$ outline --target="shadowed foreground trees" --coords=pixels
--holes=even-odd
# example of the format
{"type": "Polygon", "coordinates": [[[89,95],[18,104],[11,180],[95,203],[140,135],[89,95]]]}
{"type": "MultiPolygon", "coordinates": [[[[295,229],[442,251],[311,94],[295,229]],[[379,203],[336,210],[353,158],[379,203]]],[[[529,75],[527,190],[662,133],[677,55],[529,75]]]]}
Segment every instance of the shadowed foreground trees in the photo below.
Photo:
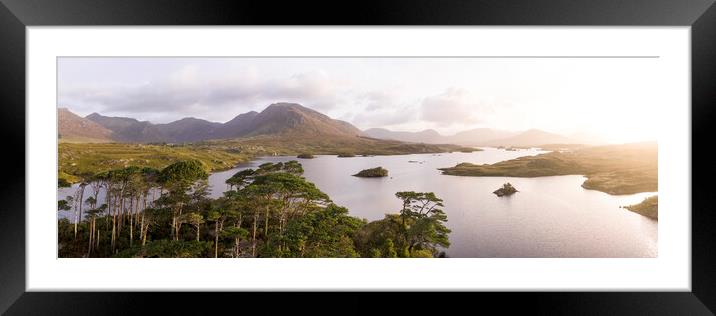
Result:
{"type": "Polygon", "coordinates": [[[450,243],[448,239],[449,229],[444,225],[447,221],[447,215],[439,208],[443,206],[441,199],[431,192],[408,192],[397,192],[395,196],[402,200],[402,208],[399,214],[387,214],[383,220],[376,221],[366,224],[356,237],[357,244],[362,246],[360,250],[366,257],[441,257],[446,255],[441,250],[449,247],[450,243]]]}
{"type": "MultiPolygon", "coordinates": [[[[86,179],[86,186],[90,187],[83,218],[75,224],[66,219],[58,221],[59,257],[262,257],[440,257],[445,255],[440,251],[450,246],[448,235],[450,230],[445,227],[447,217],[441,209],[443,201],[430,192],[397,192],[396,197],[402,202],[400,210],[395,214],[387,214],[384,219],[370,222],[349,215],[349,210],[333,203],[330,197],[304,178],[302,165],[296,161],[262,164],[258,168],[242,170],[227,180],[229,190],[217,199],[208,198],[207,169],[200,161],[178,161],[162,170],[132,167],[105,172],[86,179]],[[98,200],[101,189],[106,193],[103,201],[98,200]]],[[[72,198],[58,202],[58,210],[73,210],[76,206],[72,198]]]]}

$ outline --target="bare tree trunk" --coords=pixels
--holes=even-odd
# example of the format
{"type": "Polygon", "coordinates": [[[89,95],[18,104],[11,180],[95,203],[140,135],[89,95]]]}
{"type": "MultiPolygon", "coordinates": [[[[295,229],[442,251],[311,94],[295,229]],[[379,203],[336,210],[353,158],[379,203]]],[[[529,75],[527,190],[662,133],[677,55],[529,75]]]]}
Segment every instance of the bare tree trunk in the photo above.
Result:
{"type": "Polygon", "coordinates": [[[135,224],[139,222],[139,212],[141,211],[140,208],[141,195],[138,194],[136,198],[135,209],[134,213],[135,217],[135,221],[134,219],[135,224]]]}
{"type": "Polygon", "coordinates": [[[131,247],[133,243],[133,227],[134,223],[133,222],[133,218],[130,213],[130,244],[129,243],[130,247],[131,247]]]}
{"type": "Polygon", "coordinates": [[[144,232],[142,241],[142,245],[143,247],[146,243],[146,241],[148,230],[149,225],[148,222],[144,232]]]}
{"type": "Polygon", "coordinates": [[[266,207],[265,221],[264,232],[264,237],[268,242],[268,232],[269,222],[270,208],[268,204],[266,207]]]}
{"type": "Polygon", "coordinates": [[[140,225],[140,239],[144,239],[144,238],[145,230],[144,232],[145,214],[143,210],[142,213],[140,225]]]}
{"type": "MultiPolygon", "coordinates": [[[[105,215],[109,215],[112,213],[113,207],[112,208],[111,193],[110,186],[107,186],[106,191],[106,196],[107,214],[105,215]]],[[[105,216],[105,222],[108,226],[109,221],[109,217],[107,216],[105,216]]]]}
{"type": "Polygon", "coordinates": [[[87,257],[89,258],[91,254],[92,244],[93,244],[94,230],[93,232],[94,226],[94,219],[92,219],[92,222],[88,221],[89,231],[89,236],[87,257]]]}
{"type": "Polygon", "coordinates": [[[81,199],[80,196],[80,191],[83,187],[80,185],[74,195],[75,202],[74,209],[74,215],[75,219],[74,224],[74,240],[76,241],[77,237],[78,227],[79,218],[78,203],[81,205],[81,201],[76,201],[81,199]]]}
{"type": "Polygon", "coordinates": [[[259,212],[255,211],[254,216],[253,226],[252,243],[252,256],[255,257],[256,257],[256,239],[257,227],[258,217],[258,213],[259,212]]]}
{"type": "Polygon", "coordinates": [[[234,257],[237,258],[238,258],[240,254],[240,238],[238,237],[235,238],[234,257]]]}
{"type": "Polygon", "coordinates": [[[120,209],[119,220],[117,228],[118,235],[119,233],[120,235],[123,224],[125,211],[125,200],[126,200],[124,196],[124,187],[120,192],[120,209]]]}
{"type": "Polygon", "coordinates": [[[78,221],[75,223],[75,237],[76,239],[77,232],[77,228],[78,222],[81,222],[82,218],[82,207],[84,203],[83,199],[85,187],[84,183],[83,181],[80,185],[80,189],[79,208],[79,212],[78,221]]]}
{"type": "Polygon", "coordinates": [[[172,224],[173,238],[174,240],[178,240],[177,235],[177,227],[176,229],[177,223],[177,217],[175,214],[172,219],[172,224]]]}
{"type": "Polygon", "coordinates": [[[114,251],[116,235],[116,215],[117,214],[113,215],[112,225],[111,244],[111,248],[112,252],[114,251]]]}
{"type": "Polygon", "coordinates": [[[216,221],[215,226],[215,258],[218,258],[218,252],[219,228],[219,221],[216,221]]]}
{"type": "Polygon", "coordinates": [[[279,245],[279,251],[282,251],[285,246],[285,241],[283,241],[283,237],[285,221],[285,216],[283,210],[280,216],[279,227],[279,231],[281,238],[282,241],[281,242],[279,245]]]}
{"type": "Polygon", "coordinates": [[[175,215],[174,218],[175,226],[174,224],[175,232],[175,240],[179,241],[179,236],[181,228],[181,223],[179,220],[179,218],[182,214],[182,208],[181,204],[180,204],[178,212],[178,215],[175,215]]]}

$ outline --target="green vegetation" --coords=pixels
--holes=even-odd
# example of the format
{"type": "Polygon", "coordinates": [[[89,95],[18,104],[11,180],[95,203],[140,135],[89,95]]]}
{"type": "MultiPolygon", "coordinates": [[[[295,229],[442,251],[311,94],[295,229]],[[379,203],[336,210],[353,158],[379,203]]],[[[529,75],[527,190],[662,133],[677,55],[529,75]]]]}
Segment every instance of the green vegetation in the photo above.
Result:
{"type": "Polygon", "coordinates": [[[302,153],[297,156],[297,158],[304,159],[311,159],[315,158],[315,156],[311,154],[307,153],[302,153]]]}
{"type": "Polygon", "coordinates": [[[445,253],[440,251],[440,247],[445,248],[451,246],[447,236],[451,231],[443,225],[447,220],[447,215],[439,208],[443,207],[442,201],[431,192],[426,193],[409,191],[411,192],[399,192],[395,194],[402,202],[402,208],[399,214],[387,214],[384,219],[366,224],[357,234],[355,238],[359,251],[368,257],[444,257],[445,253]]]}
{"type": "Polygon", "coordinates": [[[658,220],[658,196],[652,196],[644,199],[641,203],[633,205],[625,206],[626,209],[650,218],[658,220]]]}
{"type": "Polygon", "coordinates": [[[449,247],[447,217],[442,210],[442,200],[430,192],[398,192],[395,196],[403,202],[399,214],[388,214],[384,219],[372,222],[350,216],[347,209],[334,204],[328,196],[303,177],[303,167],[296,161],[281,163],[264,163],[257,168],[239,171],[225,182],[231,187],[221,198],[213,199],[208,197],[207,174],[208,167],[200,160],[180,160],[160,169],[132,166],[101,172],[85,178],[74,196],[58,202],[58,210],[74,211],[74,224],[66,219],[58,220],[59,257],[116,257],[149,258],[226,257],[233,258],[258,257],[445,257],[440,250],[449,247]],[[98,200],[100,190],[107,190],[105,201],[98,200]]]}
{"type": "Polygon", "coordinates": [[[58,148],[59,160],[59,169],[58,178],[69,183],[77,183],[83,178],[88,178],[95,174],[105,171],[129,167],[147,167],[160,169],[180,160],[198,160],[210,171],[226,170],[232,168],[239,163],[248,161],[255,156],[252,151],[244,148],[233,148],[212,146],[199,144],[191,145],[137,144],[104,143],[98,144],[80,144],[60,143],[58,148]]]}
{"type": "Polygon", "coordinates": [[[189,241],[161,240],[146,243],[144,246],[135,246],[121,251],[114,257],[125,258],[193,258],[207,257],[212,253],[213,247],[212,242],[200,241],[193,240],[189,241]]]}
{"type": "Polygon", "coordinates": [[[615,195],[658,191],[658,176],[657,145],[653,143],[640,143],[638,144],[615,145],[584,148],[572,151],[560,152],[552,152],[535,156],[522,157],[489,165],[478,165],[467,163],[462,163],[450,168],[440,168],[445,175],[470,176],[497,176],[520,177],[534,177],[564,175],[585,175],[588,179],[581,185],[586,189],[596,190],[615,195]]]}
{"type": "Polygon", "coordinates": [[[503,184],[503,186],[497,190],[492,193],[496,194],[499,197],[505,196],[509,196],[517,192],[518,192],[518,190],[508,182],[508,183],[503,184]]]}
{"type": "Polygon", "coordinates": [[[381,167],[375,167],[377,168],[365,169],[352,176],[361,177],[384,177],[388,176],[388,170],[385,169],[381,167]]]}

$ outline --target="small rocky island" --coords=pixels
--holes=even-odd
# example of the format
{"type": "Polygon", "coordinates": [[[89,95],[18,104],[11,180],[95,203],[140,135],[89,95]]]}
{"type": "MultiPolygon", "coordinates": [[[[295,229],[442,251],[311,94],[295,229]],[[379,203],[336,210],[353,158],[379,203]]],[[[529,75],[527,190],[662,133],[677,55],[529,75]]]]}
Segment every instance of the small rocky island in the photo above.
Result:
{"type": "Polygon", "coordinates": [[[384,177],[388,176],[388,170],[381,167],[377,167],[375,168],[367,169],[363,170],[358,173],[353,175],[353,176],[360,177],[384,177]]]}
{"type": "Polygon", "coordinates": [[[351,158],[356,157],[356,155],[352,153],[341,153],[336,156],[339,158],[351,158]]]}
{"type": "Polygon", "coordinates": [[[508,182],[508,183],[503,184],[503,186],[497,190],[492,193],[496,194],[499,197],[505,196],[509,196],[519,191],[515,188],[508,182]]]}
{"type": "Polygon", "coordinates": [[[297,158],[304,159],[311,159],[315,158],[315,156],[309,153],[302,153],[297,156],[297,158]]]}

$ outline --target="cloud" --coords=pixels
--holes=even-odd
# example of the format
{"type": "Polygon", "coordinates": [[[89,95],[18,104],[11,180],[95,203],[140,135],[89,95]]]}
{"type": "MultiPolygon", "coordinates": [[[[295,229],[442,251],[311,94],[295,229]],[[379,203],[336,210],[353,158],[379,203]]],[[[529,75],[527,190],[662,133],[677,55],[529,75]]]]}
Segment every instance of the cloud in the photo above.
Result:
{"type": "Polygon", "coordinates": [[[220,76],[204,74],[199,66],[187,65],[161,79],[132,85],[98,86],[84,86],[61,89],[59,102],[80,110],[109,113],[141,113],[146,117],[153,117],[162,120],[170,120],[192,115],[203,117],[207,115],[214,115],[214,119],[225,121],[232,118],[225,117],[225,112],[235,113],[237,109],[248,110],[258,106],[262,108],[269,104],[277,102],[296,102],[322,110],[330,109],[339,101],[340,83],[322,71],[299,73],[283,78],[261,79],[254,70],[235,71],[220,76]]]}
{"type": "Polygon", "coordinates": [[[439,126],[444,127],[454,125],[466,125],[480,123],[479,114],[484,108],[479,105],[465,89],[450,88],[438,95],[431,96],[424,98],[420,106],[420,118],[424,121],[434,123],[439,126]]]}
{"type": "Polygon", "coordinates": [[[271,97],[323,97],[332,94],[332,85],[330,79],[326,73],[321,71],[315,71],[313,72],[294,74],[288,78],[268,81],[264,84],[265,94],[271,97]]]}
{"type": "Polygon", "coordinates": [[[416,102],[408,102],[394,90],[373,90],[365,92],[356,92],[345,96],[348,100],[342,103],[344,105],[350,104],[351,111],[342,115],[340,119],[348,121],[362,128],[383,127],[402,124],[411,121],[417,120],[416,102]]]}
{"type": "Polygon", "coordinates": [[[369,111],[363,111],[356,113],[352,113],[342,118],[343,119],[349,121],[358,126],[365,129],[375,127],[388,127],[412,122],[418,119],[418,112],[414,106],[407,105],[407,106],[386,107],[379,110],[369,111]]]}
{"type": "Polygon", "coordinates": [[[396,96],[390,93],[383,91],[372,91],[359,96],[364,105],[364,110],[369,111],[373,111],[377,110],[395,106],[397,102],[396,96]]]}

